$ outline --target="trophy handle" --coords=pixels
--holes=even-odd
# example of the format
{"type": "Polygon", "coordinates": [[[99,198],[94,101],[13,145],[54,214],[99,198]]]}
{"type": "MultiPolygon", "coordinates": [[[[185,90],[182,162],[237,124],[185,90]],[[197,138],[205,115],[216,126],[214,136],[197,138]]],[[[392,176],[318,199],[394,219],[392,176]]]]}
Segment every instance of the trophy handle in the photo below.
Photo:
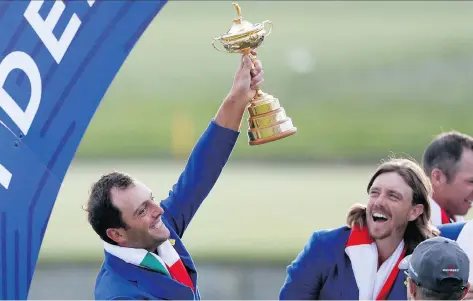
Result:
{"type": "MultiPolygon", "coordinates": [[[[224,48],[218,48],[215,44],[216,41],[220,41],[220,38],[213,38],[212,46],[217,50],[222,52],[226,52],[226,51],[222,49],[224,48]]],[[[220,44],[221,46],[221,43],[220,44]]]]}
{"type": "Polygon", "coordinates": [[[266,33],[265,37],[269,36],[271,34],[273,26],[273,23],[271,21],[267,20],[266,20],[262,22],[263,28],[267,27],[264,25],[269,24],[270,26],[268,30],[265,29],[266,33]]]}

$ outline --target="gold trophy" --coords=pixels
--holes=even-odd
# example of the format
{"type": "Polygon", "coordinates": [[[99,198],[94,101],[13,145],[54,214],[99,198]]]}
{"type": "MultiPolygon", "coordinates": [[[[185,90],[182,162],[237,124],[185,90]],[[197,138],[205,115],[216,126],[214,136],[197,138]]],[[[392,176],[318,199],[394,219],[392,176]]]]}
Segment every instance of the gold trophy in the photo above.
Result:
{"type": "MultiPolygon", "coordinates": [[[[248,119],[249,127],[248,131],[249,145],[259,145],[285,138],[296,133],[297,128],[293,126],[291,118],[287,117],[284,108],[280,106],[279,100],[273,96],[264,92],[260,88],[248,107],[249,117],[248,119]]],[[[248,54],[254,62],[255,58],[250,52],[261,45],[266,37],[270,35],[272,28],[272,22],[268,20],[255,24],[242,19],[241,10],[237,3],[232,3],[237,13],[237,18],[233,20],[233,24],[230,30],[226,33],[218,37],[214,38],[212,44],[217,50],[229,53],[235,53],[248,54]],[[217,47],[215,41],[219,41],[223,49],[217,47]],[[266,25],[270,25],[268,30],[265,29],[266,25]]]]}

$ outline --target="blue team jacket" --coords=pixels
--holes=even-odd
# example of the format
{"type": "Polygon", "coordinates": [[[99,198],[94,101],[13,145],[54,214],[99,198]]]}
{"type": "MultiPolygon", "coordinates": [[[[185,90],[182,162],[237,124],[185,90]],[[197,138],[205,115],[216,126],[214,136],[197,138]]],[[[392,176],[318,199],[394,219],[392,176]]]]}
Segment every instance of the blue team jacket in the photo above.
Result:
{"type": "Polygon", "coordinates": [[[238,137],[239,133],[229,129],[221,127],[212,121],[195,146],[182,173],[166,199],[162,201],[161,205],[165,211],[162,218],[171,233],[171,239],[175,239],[175,248],[189,272],[195,288],[195,292],[169,277],[128,263],[106,252],[104,262],[97,276],[94,297],[101,300],[120,299],[150,299],[199,300],[200,296],[197,283],[197,272],[191,256],[182,243],[181,239],[186,229],[200,205],[213,187],[230,156],[238,137]]]}
{"type": "MultiPolygon", "coordinates": [[[[312,299],[325,300],[359,300],[359,293],[358,289],[349,258],[345,252],[345,247],[351,230],[345,226],[339,228],[314,232],[309,241],[291,264],[287,268],[287,275],[279,295],[279,300],[308,300],[312,299]]],[[[399,272],[387,299],[390,300],[407,300],[407,291],[404,282],[406,278],[403,272],[399,272]]],[[[465,222],[443,225],[438,227],[441,232],[441,236],[456,240],[465,222]]]]}

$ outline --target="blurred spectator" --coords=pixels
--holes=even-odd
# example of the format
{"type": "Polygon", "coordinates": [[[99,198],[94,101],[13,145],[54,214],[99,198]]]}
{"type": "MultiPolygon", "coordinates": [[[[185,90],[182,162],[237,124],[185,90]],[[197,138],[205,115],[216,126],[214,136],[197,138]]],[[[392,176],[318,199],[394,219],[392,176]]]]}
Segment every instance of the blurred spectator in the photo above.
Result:
{"type": "Polygon", "coordinates": [[[433,190],[433,199],[431,202],[432,213],[431,218],[432,223],[436,226],[453,222],[463,221],[463,216],[467,214],[471,206],[473,198],[473,138],[468,135],[453,131],[444,133],[436,137],[426,149],[423,158],[423,167],[426,174],[431,179],[433,190]]]}

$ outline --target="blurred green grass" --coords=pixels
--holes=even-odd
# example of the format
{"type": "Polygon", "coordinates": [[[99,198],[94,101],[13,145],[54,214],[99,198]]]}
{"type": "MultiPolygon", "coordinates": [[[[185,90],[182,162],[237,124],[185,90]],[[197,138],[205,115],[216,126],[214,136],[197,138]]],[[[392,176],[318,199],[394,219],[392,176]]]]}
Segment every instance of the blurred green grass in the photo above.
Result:
{"type": "MultiPolygon", "coordinates": [[[[428,109],[420,106],[416,107],[406,102],[390,102],[385,104],[327,102],[312,105],[307,108],[303,107],[285,108],[299,130],[296,136],[258,147],[247,146],[246,121],[243,125],[238,144],[233,155],[237,158],[268,159],[284,158],[293,160],[341,158],[364,161],[384,157],[390,152],[401,154],[405,153],[419,159],[424,148],[435,135],[443,130],[454,129],[471,133],[471,104],[448,106],[436,103],[430,104],[428,109]]],[[[200,134],[205,128],[214,114],[217,103],[188,103],[186,109],[180,109],[178,105],[167,103],[148,102],[139,106],[124,106],[108,103],[107,108],[97,114],[97,118],[91,126],[81,146],[78,157],[100,157],[111,158],[116,157],[145,158],[173,156],[179,158],[186,157],[200,134]],[[105,113],[124,117],[106,119],[99,115],[105,113]],[[185,124],[185,128],[172,124],[179,122],[185,124]],[[163,113],[172,111],[174,115],[163,113]]]]}
{"type": "MultiPolygon", "coordinates": [[[[246,163],[235,163],[231,158],[215,186],[198,211],[188,228],[183,239],[186,246],[196,260],[211,260],[242,261],[259,259],[265,261],[286,261],[292,259],[303,246],[312,232],[322,228],[335,227],[343,224],[345,213],[354,201],[364,202],[364,190],[371,168],[360,166],[355,167],[278,165],[257,165],[246,163]]],[[[184,167],[186,162],[150,161],[118,161],[110,160],[99,162],[74,162],[66,175],[54,207],[45,235],[39,258],[39,263],[76,261],[91,262],[101,261],[103,257],[103,244],[87,222],[86,214],[81,208],[86,202],[90,184],[98,179],[102,174],[112,170],[120,170],[131,174],[150,187],[157,199],[164,199],[184,167]]]]}
{"type": "MultiPolygon", "coordinates": [[[[366,203],[366,185],[378,162],[373,161],[371,166],[292,164],[288,165],[266,164],[236,163],[232,157],[219,178],[215,186],[194,217],[182,239],[196,262],[205,260],[244,261],[259,260],[259,262],[288,262],[293,259],[306,243],[312,232],[326,228],[338,227],[344,224],[346,214],[350,206],[355,202],[366,203]]],[[[39,263],[80,261],[99,262],[103,259],[103,244],[87,222],[86,213],[81,209],[86,202],[90,185],[104,173],[114,170],[130,173],[148,186],[153,192],[157,199],[164,199],[184,168],[186,162],[108,160],[99,162],[74,162],[66,175],[53,210],[45,235],[39,258],[39,263]]],[[[468,218],[473,218],[473,213],[469,213],[468,218]]]]}
{"type": "MultiPolygon", "coordinates": [[[[419,158],[426,144],[441,131],[454,129],[470,133],[473,129],[470,117],[473,106],[473,89],[471,83],[473,72],[473,28],[470,23],[473,6],[470,2],[417,2],[411,1],[389,2],[334,2],[304,1],[254,2],[242,1],[241,5],[243,17],[254,23],[269,19],[274,23],[273,31],[259,50],[259,57],[263,63],[266,81],[263,90],[278,97],[299,131],[295,136],[260,147],[249,147],[246,143],[247,123],[243,123],[240,140],[233,158],[285,160],[366,160],[385,157],[388,152],[403,153],[419,158]]],[[[77,158],[110,158],[114,157],[143,158],[185,158],[230,88],[239,56],[216,52],[211,45],[211,38],[227,31],[235,14],[230,1],[170,1],[142,37],[112,84],[90,125],[78,150],[77,158]]]]}

